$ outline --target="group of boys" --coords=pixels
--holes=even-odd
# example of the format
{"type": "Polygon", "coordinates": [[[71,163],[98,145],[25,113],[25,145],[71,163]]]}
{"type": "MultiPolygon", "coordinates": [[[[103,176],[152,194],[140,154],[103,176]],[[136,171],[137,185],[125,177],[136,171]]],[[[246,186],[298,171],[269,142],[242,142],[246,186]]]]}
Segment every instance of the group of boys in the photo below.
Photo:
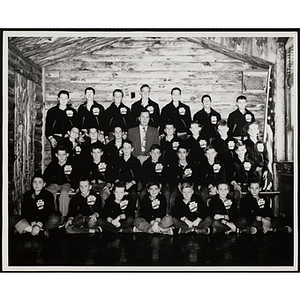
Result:
{"type": "Polygon", "coordinates": [[[36,236],[41,230],[47,235],[52,228],[64,227],[67,233],[126,232],[141,232],[166,234],[195,232],[199,234],[241,232],[252,233],[274,231],[279,228],[273,215],[269,198],[261,198],[259,193],[262,187],[270,176],[267,146],[259,140],[259,126],[253,114],[246,107],[247,98],[241,95],[236,99],[237,109],[230,114],[227,121],[221,119],[221,115],[211,107],[212,98],[208,95],[204,95],[201,100],[203,108],[192,117],[189,106],[181,102],[181,91],[177,86],[171,90],[172,101],[160,110],[158,104],[150,99],[150,87],[144,84],[140,89],[141,99],[133,104],[130,110],[122,101],[124,95],[122,90],[116,89],[113,93],[113,103],[106,109],[94,100],[95,90],[90,87],[85,90],[86,101],[76,111],[69,102],[69,92],[63,91],[58,92],[58,105],[48,110],[46,121],[46,136],[51,145],[52,158],[43,175],[36,175],[33,179],[33,189],[25,194],[20,217],[13,221],[18,232],[29,232],[36,236]],[[249,192],[242,198],[242,192],[249,192]]]}

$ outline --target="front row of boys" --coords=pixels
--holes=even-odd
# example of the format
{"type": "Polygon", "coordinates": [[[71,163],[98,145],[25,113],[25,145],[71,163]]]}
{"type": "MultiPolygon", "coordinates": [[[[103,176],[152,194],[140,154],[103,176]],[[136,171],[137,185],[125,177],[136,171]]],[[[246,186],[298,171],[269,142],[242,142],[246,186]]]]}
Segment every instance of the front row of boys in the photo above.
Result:
{"type": "MultiPolygon", "coordinates": [[[[256,181],[251,182],[249,186],[249,192],[241,201],[239,210],[235,199],[229,195],[229,187],[227,183],[221,182],[216,185],[217,194],[211,198],[207,206],[201,196],[194,194],[194,185],[189,182],[182,182],[179,186],[180,194],[176,199],[171,211],[172,215],[168,215],[166,199],[161,192],[161,184],[156,182],[147,183],[147,192],[141,201],[140,216],[135,218],[135,204],[126,191],[126,185],[120,181],[116,183],[111,194],[107,199],[103,208],[100,196],[92,190],[92,186],[88,178],[79,178],[79,192],[71,199],[65,228],[68,234],[105,232],[120,233],[143,232],[152,234],[157,233],[172,235],[175,229],[180,234],[193,232],[206,235],[210,233],[224,232],[228,234],[232,232],[240,233],[244,232],[252,234],[259,232],[267,233],[269,231],[283,230],[287,232],[292,230],[287,226],[282,227],[278,220],[274,218],[269,199],[260,197],[260,182],[256,181]]],[[[60,218],[54,208],[53,194],[45,189],[45,182],[42,175],[37,175],[33,177],[32,190],[25,193],[21,216],[12,217],[12,222],[17,232],[37,235],[42,231],[48,236],[51,229],[57,228],[60,222],[60,218]]]]}

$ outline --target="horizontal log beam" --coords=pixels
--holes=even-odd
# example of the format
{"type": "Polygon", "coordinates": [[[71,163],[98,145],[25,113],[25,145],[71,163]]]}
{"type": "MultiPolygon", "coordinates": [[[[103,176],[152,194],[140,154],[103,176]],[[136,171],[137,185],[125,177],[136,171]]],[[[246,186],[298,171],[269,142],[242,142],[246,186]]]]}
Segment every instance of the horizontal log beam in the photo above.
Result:
{"type": "Polygon", "coordinates": [[[197,44],[201,45],[202,47],[210,49],[218,52],[233,58],[240,60],[244,62],[260,68],[267,69],[268,69],[270,65],[273,66],[273,63],[263,59],[249,55],[239,51],[230,50],[226,47],[220,44],[210,40],[203,38],[198,37],[196,38],[187,37],[183,37],[181,38],[197,44]]]}

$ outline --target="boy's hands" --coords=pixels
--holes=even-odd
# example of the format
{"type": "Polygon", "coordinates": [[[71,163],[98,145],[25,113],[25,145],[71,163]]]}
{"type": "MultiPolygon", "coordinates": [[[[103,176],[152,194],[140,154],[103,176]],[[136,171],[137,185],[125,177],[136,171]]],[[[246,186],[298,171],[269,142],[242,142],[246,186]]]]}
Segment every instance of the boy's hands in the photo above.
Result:
{"type": "Polygon", "coordinates": [[[271,221],[269,219],[262,217],[262,218],[261,222],[262,220],[263,233],[266,234],[271,228],[271,221]]]}
{"type": "Polygon", "coordinates": [[[193,221],[193,226],[197,226],[201,223],[202,219],[198,217],[197,216],[196,220],[193,221]]]}
{"type": "Polygon", "coordinates": [[[38,235],[40,231],[40,227],[38,225],[34,225],[32,228],[32,230],[31,234],[34,236],[38,235]]]}
{"type": "Polygon", "coordinates": [[[69,218],[65,225],[65,228],[67,228],[73,224],[73,219],[71,218],[69,218]]]}

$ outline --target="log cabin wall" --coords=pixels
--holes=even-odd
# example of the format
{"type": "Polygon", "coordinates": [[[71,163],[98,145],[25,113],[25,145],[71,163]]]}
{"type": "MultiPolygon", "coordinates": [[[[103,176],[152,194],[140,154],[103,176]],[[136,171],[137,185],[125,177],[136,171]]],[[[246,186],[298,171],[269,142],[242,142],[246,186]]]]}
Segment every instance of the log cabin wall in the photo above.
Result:
{"type": "MultiPolygon", "coordinates": [[[[227,119],[229,113],[235,109],[235,99],[240,93],[245,93],[248,98],[249,107],[254,113],[257,119],[263,123],[266,95],[263,88],[259,90],[248,89],[243,80],[245,76],[255,70],[263,71],[263,76],[266,76],[266,69],[260,69],[248,63],[194,43],[181,38],[150,38],[130,38],[120,41],[102,49],[76,56],[45,67],[45,111],[57,104],[57,93],[63,88],[70,92],[72,104],[76,109],[84,100],[84,91],[87,86],[95,87],[96,93],[95,99],[105,107],[109,106],[112,100],[112,93],[115,88],[121,88],[124,92],[124,103],[129,106],[140,98],[139,89],[142,84],[146,83],[151,86],[151,99],[158,102],[160,109],[170,101],[170,90],[175,86],[179,86],[182,90],[182,101],[191,107],[192,115],[202,108],[201,101],[202,94],[209,93],[212,97],[212,107],[220,112],[223,118],[227,119]]],[[[50,161],[50,145],[47,140],[45,147],[45,167],[50,161]]],[[[272,58],[272,49],[263,48],[261,52],[265,53],[266,58],[272,58]]],[[[233,48],[234,42],[236,46],[240,40],[226,40],[233,48]]],[[[251,51],[244,42],[244,52],[251,51]]],[[[266,47],[264,42],[261,47],[266,47]]],[[[256,42],[255,47],[259,47],[256,42]]]]}
{"type": "Polygon", "coordinates": [[[44,105],[42,95],[42,69],[29,59],[25,58],[18,50],[9,44],[8,55],[8,149],[8,159],[9,199],[11,213],[14,211],[17,215],[20,211],[22,195],[26,190],[30,189],[32,177],[35,171],[41,171],[41,167],[42,157],[41,153],[42,149],[42,120],[44,105]]]}

